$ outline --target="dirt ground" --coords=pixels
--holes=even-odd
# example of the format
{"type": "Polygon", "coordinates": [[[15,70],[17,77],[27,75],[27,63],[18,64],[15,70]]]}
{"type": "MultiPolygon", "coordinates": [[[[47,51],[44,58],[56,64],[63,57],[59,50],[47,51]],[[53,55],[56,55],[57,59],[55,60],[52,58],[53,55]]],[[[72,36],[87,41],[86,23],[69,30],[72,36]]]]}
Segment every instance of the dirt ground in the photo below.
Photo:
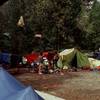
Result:
{"type": "Polygon", "coordinates": [[[16,78],[26,85],[30,85],[35,89],[46,92],[65,99],[66,100],[100,100],[100,72],[94,71],[81,71],[79,72],[66,72],[64,76],[58,75],[60,74],[50,74],[40,75],[33,73],[28,73],[20,74],[16,75],[16,78]]]}

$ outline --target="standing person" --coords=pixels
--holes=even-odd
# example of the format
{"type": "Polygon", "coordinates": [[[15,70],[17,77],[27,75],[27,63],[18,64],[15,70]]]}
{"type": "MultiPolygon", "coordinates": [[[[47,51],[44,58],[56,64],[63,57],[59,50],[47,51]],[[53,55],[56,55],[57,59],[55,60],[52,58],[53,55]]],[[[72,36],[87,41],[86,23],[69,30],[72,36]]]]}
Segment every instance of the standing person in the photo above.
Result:
{"type": "Polygon", "coordinates": [[[43,63],[43,56],[41,51],[38,58],[39,67],[38,65],[38,74],[40,74],[40,75],[44,73],[42,73],[43,63]]]}
{"type": "MultiPolygon", "coordinates": [[[[59,55],[57,51],[55,51],[54,54],[55,54],[53,59],[53,63],[54,69],[57,68],[58,68],[58,64],[57,64],[59,59],[59,55]]],[[[60,70],[60,74],[63,75],[64,75],[63,71],[63,67],[61,67],[60,70]]]]}
{"type": "Polygon", "coordinates": [[[48,53],[48,57],[47,58],[49,62],[49,70],[52,70],[52,72],[54,68],[53,67],[53,61],[54,55],[53,51],[49,51],[48,53]]]}
{"type": "Polygon", "coordinates": [[[54,69],[58,68],[57,64],[58,58],[59,60],[59,55],[57,51],[54,51],[53,64],[54,69]]]}

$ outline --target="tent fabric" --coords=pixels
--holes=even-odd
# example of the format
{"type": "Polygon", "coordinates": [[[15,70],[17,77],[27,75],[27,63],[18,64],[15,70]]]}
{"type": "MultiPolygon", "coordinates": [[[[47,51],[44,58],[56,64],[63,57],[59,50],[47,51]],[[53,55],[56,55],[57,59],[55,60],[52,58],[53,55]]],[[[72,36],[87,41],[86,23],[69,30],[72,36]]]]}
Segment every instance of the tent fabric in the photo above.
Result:
{"type": "Polygon", "coordinates": [[[31,63],[38,59],[38,55],[39,56],[37,53],[31,53],[33,54],[29,54],[24,57],[26,58],[28,63],[31,63]]]}
{"type": "Polygon", "coordinates": [[[71,62],[75,54],[75,52],[72,52],[66,55],[60,55],[59,59],[57,63],[58,63],[58,67],[61,67],[59,68],[66,66],[66,67],[70,67],[71,62]]]}
{"type": "Polygon", "coordinates": [[[0,100],[45,100],[41,97],[33,90],[32,89],[31,87],[26,88],[28,87],[26,87],[18,81],[16,79],[3,69],[1,67],[0,72],[0,89],[2,92],[0,94],[0,100]]]}
{"type": "Polygon", "coordinates": [[[18,63],[22,61],[22,57],[18,55],[14,54],[6,53],[0,53],[0,63],[8,64],[12,64],[14,66],[18,64],[18,63]]]}
{"type": "Polygon", "coordinates": [[[65,66],[68,67],[68,68],[76,65],[79,69],[79,67],[85,67],[83,68],[88,67],[90,67],[90,64],[87,56],[82,53],[76,49],[72,48],[74,49],[67,49],[60,53],[59,54],[58,67],[60,67],[60,68],[65,66]],[[76,58],[75,59],[75,57],[76,57],[76,58]]]}
{"type": "Polygon", "coordinates": [[[0,53],[0,63],[10,64],[10,60],[11,54],[7,53],[0,53]]]}
{"type": "Polygon", "coordinates": [[[92,58],[88,58],[92,69],[97,68],[100,66],[100,60],[99,60],[92,58]]]}
{"type": "Polygon", "coordinates": [[[53,96],[53,95],[42,92],[35,90],[38,94],[42,96],[45,100],[66,100],[64,99],[59,97],[53,96]]]}
{"type": "Polygon", "coordinates": [[[74,48],[70,49],[66,49],[58,54],[62,55],[66,55],[74,51],[74,48]]]}
{"type": "Polygon", "coordinates": [[[42,97],[41,97],[38,95],[37,94],[34,90],[33,92],[32,86],[31,88],[30,86],[26,88],[20,91],[19,91],[13,95],[9,96],[10,97],[5,100],[43,100],[42,97]]]}
{"type": "Polygon", "coordinates": [[[77,51],[77,66],[80,67],[90,67],[90,63],[89,62],[88,57],[79,51],[77,51]]]}
{"type": "Polygon", "coordinates": [[[22,84],[9,74],[3,69],[0,69],[0,90],[2,90],[2,92],[0,94],[0,100],[3,100],[4,97],[6,97],[11,94],[23,89],[24,87],[22,84]]]}

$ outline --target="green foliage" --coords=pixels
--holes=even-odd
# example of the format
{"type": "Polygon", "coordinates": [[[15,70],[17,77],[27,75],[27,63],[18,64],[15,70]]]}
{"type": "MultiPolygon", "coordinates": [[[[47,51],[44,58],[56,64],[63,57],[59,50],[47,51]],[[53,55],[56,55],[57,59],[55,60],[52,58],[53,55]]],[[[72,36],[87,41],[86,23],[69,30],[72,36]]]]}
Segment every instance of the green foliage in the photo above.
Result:
{"type": "Polygon", "coordinates": [[[31,26],[30,25],[31,29],[35,32],[33,33],[40,32],[42,33],[44,38],[46,38],[46,41],[47,39],[49,43],[45,43],[48,45],[50,45],[54,48],[58,49],[64,47],[68,46],[67,45],[67,41],[69,45],[69,43],[71,43],[70,39],[69,38],[70,36],[71,40],[72,40],[74,36],[74,30],[76,27],[76,19],[80,12],[81,8],[81,1],[79,0],[76,1],[72,0],[44,0],[40,1],[42,0],[37,0],[33,9],[33,13],[31,17],[30,15],[30,22],[29,22],[31,26]],[[65,43],[66,41],[66,45],[65,43]]]}
{"type": "Polygon", "coordinates": [[[79,44],[80,37],[81,37],[80,33],[81,33],[80,29],[78,29],[77,24],[77,16],[79,16],[81,9],[81,0],[9,0],[8,7],[9,15],[8,19],[9,21],[7,30],[11,33],[11,45],[12,52],[16,53],[20,53],[29,52],[33,50],[31,49],[39,49],[43,50],[47,48],[50,48],[59,49],[74,46],[74,45],[79,44]],[[25,25],[23,28],[19,28],[17,25],[18,20],[21,15],[24,17],[25,25]],[[40,39],[35,38],[34,35],[38,33],[41,33],[43,37],[40,39]]]}
{"type": "Polygon", "coordinates": [[[89,37],[90,39],[91,37],[91,46],[92,44],[91,48],[93,45],[94,49],[98,49],[100,45],[100,2],[95,1],[93,8],[91,11],[90,16],[90,20],[89,21],[91,26],[92,26],[91,30],[92,28],[92,31],[89,37]]]}
{"type": "Polygon", "coordinates": [[[100,2],[95,2],[94,6],[90,14],[90,22],[93,26],[93,30],[95,30],[95,32],[100,33],[100,28],[98,28],[100,25],[100,2]]]}
{"type": "Polygon", "coordinates": [[[81,34],[83,38],[80,39],[84,42],[81,42],[81,47],[83,47],[85,49],[89,49],[94,50],[99,48],[100,44],[99,45],[100,39],[99,40],[100,36],[99,33],[100,35],[100,27],[99,29],[100,23],[100,2],[97,2],[97,0],[95,0],[91,10],[89,11],[85,10],[85,7],[82,6],[82,10],[81,15],[78,21],[78,26],[81,31],[81,34]]]}

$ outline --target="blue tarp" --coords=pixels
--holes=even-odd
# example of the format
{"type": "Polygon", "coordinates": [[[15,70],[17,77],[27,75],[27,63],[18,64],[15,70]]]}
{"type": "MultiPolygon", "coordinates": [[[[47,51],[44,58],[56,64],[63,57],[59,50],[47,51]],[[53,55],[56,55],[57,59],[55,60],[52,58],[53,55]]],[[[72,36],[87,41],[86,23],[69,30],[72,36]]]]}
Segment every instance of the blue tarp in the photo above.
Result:
{"type": "Polygon", "coordinates": [[[0,100],[45,100],[37,94],[32,88],[33,87],[28,86],[30,87],[26,87],[18,81],[12,76],[2,68],[0,70],[0,100]]]}

